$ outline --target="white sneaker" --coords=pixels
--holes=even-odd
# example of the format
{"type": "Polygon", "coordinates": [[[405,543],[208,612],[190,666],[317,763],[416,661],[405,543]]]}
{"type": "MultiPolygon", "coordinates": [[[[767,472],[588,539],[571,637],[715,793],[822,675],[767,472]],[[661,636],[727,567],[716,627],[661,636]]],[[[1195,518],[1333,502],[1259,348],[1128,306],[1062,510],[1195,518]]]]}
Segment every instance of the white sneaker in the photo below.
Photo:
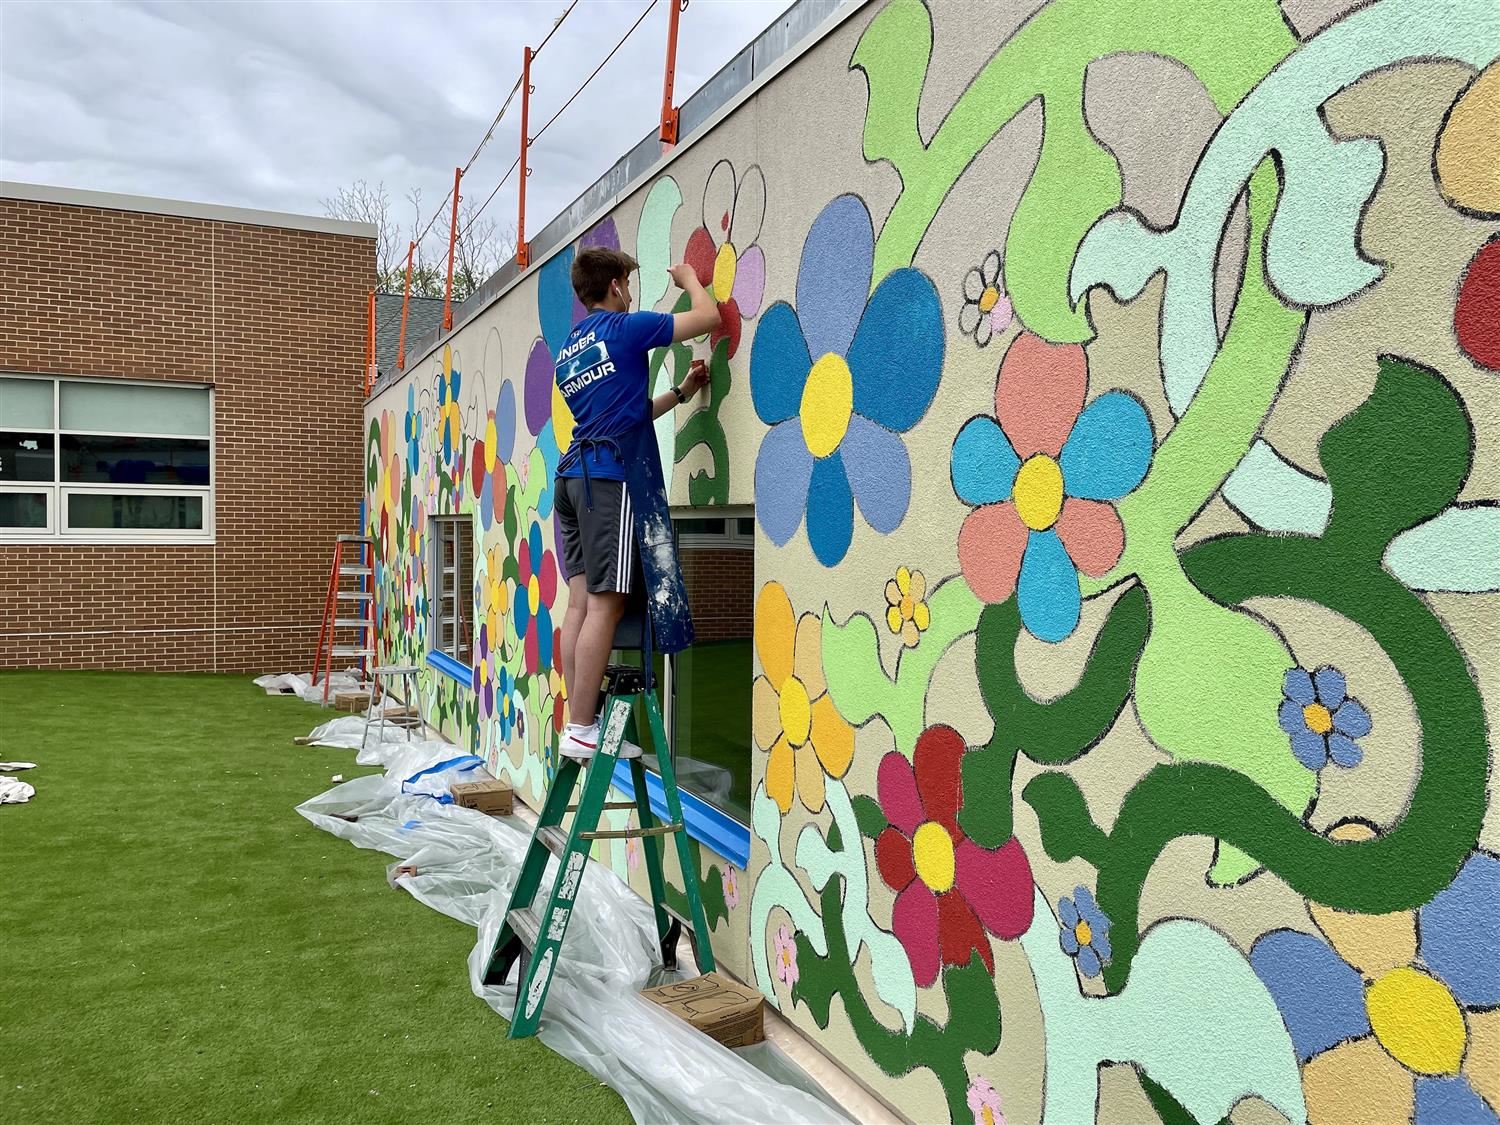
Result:
{"type": "MultiPolygon", "coordinates": [[[[560,741],[559,750],[560,754],[580,761],[588,761],[597,754],[600,737],[599,726],[597,722],[587,727],[582,727],[569,723],[565,728],[560,741]]],[[[623,739],[617,757],[621,759],[639,758],[643,752],[640,747],[623,739]]]]}

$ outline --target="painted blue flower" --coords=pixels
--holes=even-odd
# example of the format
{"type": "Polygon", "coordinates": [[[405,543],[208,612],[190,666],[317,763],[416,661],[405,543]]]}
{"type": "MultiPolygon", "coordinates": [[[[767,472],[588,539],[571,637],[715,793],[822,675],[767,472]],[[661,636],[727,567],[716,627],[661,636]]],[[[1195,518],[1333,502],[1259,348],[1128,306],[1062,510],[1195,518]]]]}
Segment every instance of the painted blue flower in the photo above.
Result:
{"type": "MultiPolygon", "coordinates": [[[[1415,1106],[1414,1125],[1500,1124],[1500,1119],[1480,1092],[1490,1088],[1491,1059],[1479,1021],[1490,1019],[1500,1001],[1500,911],[1500,858],[1478,850],[1472,853],[1452,882],[1421,908],[1377,916],[1352,915],[1310,902],[1309,912],[1328,940],[1300,931],[1279,928],[1260,937],[1251,948],[1249,962],[1277,1005],[1300,1064],[1312,1064],[1326,1076],[1339,1075],[1345,1080],[1328,1094],[1338,1097],[1341,1116],[1360,1121],[1386,1120],[1391,1105],[1415,1106]]],[[[1356,821],[1338,825],[1329,834],[1350,844],[1373,838],[1374,831],[1356,821]]],[[[1309,1117],[1321,1120],[1332,1107],[1315,1104],[1309,1087],[1309,1117]]]]}
{"type": "Polygon", "coordinates": [[[1092,893],[1087,886],[1078,886],[1072,899],[1066,896],[1059,899],[1058,913],[1062,926],[1059,939],[1062,950],[1075,959],[1079,971],[1088,977],[1098,977],[1102,970],[1102,965],[1110,960],[1112,952],[1108,934],[1111,923],[1107,916],[1099,909],[1092,893]]]}
{"type": "Polygon", "coordinates": [[[963,577],[979,599],[997,605],[1016,595],[1024,628],[1038,639],[1054,643],[1072,634],[1082,612],[1079,572],[1098,579],[1115,567],[1124,551],[1124,526],[1113,504],[1142,483],[1153,455],[1153,435],[1144,406],[1124,391],[1106,391],[1085,406],[1088,379],[1087,356],[1081,345],[1052,343],[1024,331],[1011,343],[1001,364],[995,392],[995,415],[978,415],[965,424],[955,438],[949,463],[955,495],[976,508],[965,518],[957,545],[963,577]]]}
{"type": "Polygon", "coordinates": [[[494,674],[494,713],[499,726],[499,735],[502,743],[509,742],[513,730],[518,728],[519,711],[514,700],[516,683],[511,671],[502,664],[498,664],[494,674]]]}
{"type": "Polygon", "coordinates": [[[408,386],[407,404],[404,419],[404,434],[407,446],[407,457],[409,472],[416,475],[420,468],[421,446],[421,415],[416,406],[415,393],[415,383],[408,386]]]}
{"type": "Polygon", "coordinates": [[[875,238],[868,210],[858,196],[844,195],[832,200],[816,218],[803,248],[796,289],[796,307],[780,301],[764,312],[752,346],[750,372],[752,402],[760,419],[771,427],[760,446],[755,473],[756,515],[768,536],[778,547],[788,542],[806,518],[808,539],[817,561],[831,567],[843,560],[852,540],[855,502],[868,525],[886,535],[902,524],[911,496],[910,458],[901,437],[924,415],[937,390],[945,347],[942,314],[936,289],[925,275],[910,267],[891,272],[870,295],[875,238]]]}
{"type": "Polygon", "coordinates": [[[1278,711],[1279,725],[1290,737],[1292,752],[1301,764],[1315,772],[1331,761],[1340,767],[1352,767],[1361,761],[1364,752],[1354,740],[1370,733],[1373,721],[1365,707],[1347,694],[1345,677],[1337,668],[1325,665],[1311,673],[1300,667],[1289,669],[1284,676],[1284,699],[1278,711]]]}

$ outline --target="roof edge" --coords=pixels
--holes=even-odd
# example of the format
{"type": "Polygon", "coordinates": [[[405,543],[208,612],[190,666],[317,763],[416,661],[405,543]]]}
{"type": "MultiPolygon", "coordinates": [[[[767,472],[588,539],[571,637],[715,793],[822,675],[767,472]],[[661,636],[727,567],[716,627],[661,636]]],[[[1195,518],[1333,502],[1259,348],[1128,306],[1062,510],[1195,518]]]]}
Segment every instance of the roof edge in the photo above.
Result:
{"type": "Polygon", "coordinates": [[[376,238],[376,224],[220,205],[11,181],[0,181],[0,197],[37,202],[156,214],[278,228],[295,229],[355,237],[376,238]]]}

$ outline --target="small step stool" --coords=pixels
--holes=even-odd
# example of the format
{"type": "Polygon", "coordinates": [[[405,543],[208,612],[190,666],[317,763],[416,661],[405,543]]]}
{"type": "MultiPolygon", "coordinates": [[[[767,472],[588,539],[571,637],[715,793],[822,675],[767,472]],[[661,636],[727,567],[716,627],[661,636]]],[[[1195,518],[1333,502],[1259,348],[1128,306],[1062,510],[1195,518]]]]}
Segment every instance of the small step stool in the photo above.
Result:
{"type": "Polygon", "coordinates": [[[658,704],[641,668],[613,664],[606,670],[602,733],[597,753],[589,764],[579,804],[569,804],[583,764],[564,756],[548,793],[484,977],[486,985],[502,984],[513,964],[520,963],[516,1005],[508,1037],[523,1038],[535,1034],[593,840],[642,837],[664,967],[674,968],[682,923],[667,910],[659,841],[665,835],[675,835],[689,909],[693,947],[700,971],[709,973],[715,967],[704,909],[698,891],[697,868],[683,825],[681,805],[669,751],[657,756],[670,822],[658,825],[650,808],[645,768],[639,756],[630,760],[635,801],[606,801],[629,717],[637,698],[644,703],[655,745],[666,750],[667,741],[658,704]],[[600,815],[604,809],[635,808],[641,825],[635,829],[597,830],[600,815]],[[559,860],[557,876],[543,910],[537,910],[534,901],[545,871],[549,853],[559,860]],[[577,809],[570,828],[562,828],[564,813],[577,809]]]}
{"type": "Polygon", "coordinates": [[[369,678],[368,669],[374,658],[376,645],[376,623],[374,609],[374,539],[365,536],[339,535],[336,539],[317,649],[312,670],[312,683],[316,687],[321,672],[323,684],[323,704],[329,703],[329,683],[335,657],[357,660],[362,681],[369,678]],[[346,583],[357,579],[357,585],[351,588],[346,583]],[[346,547],[355,557],[346,558],[346,547]]]}
{"type": "Polygon", "coordinates": [[[418,677],[421,669],[413,665],[386,665],[373,668],[374,688],[369,707],[366,712],[360,750],[365,749],[372,727],[376,728],[377,744],[383,744],[384,728],[388,725],[406,730],[409,742],[426,727],[418,677]],[[390,680],[401,684],[401,711],[389,713],[383,697],[396,694],[391,691],[390,680]]]}

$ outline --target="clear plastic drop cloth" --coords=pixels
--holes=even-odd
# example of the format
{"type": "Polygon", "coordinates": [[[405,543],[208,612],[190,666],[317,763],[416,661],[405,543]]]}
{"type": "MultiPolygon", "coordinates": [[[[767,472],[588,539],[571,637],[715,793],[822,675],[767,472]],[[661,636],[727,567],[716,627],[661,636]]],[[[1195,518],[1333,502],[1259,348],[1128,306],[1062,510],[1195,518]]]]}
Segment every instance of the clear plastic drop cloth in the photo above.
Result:
{"type": "MultiPolygon", "coordinates": [[[[287,673],[266,675],[257,678],[252,682],[270,694],[294,694],[306,702],[323,703],[325,693],[325,683],[320,678],[315,685],[312,681],[312,674],[287,673]]],[[[336,693],[368,691],[369,682],[361,679],[358,669],[352,667],[345,670],[332,672],[327,679],[327,697],[330,702],[336,693]]]]}
{"type": "MultiPolygon", "coordinates": [[[[621,1094],[638,1123],[813,1123],[850,1121],[795,1064],[769,1043],[731,1051],[637,994],[641,989],[673,978],[660,968],[652,908],[607,868],[588,863],[538,1031],[542,1041],[621,1094]]],[[[482,975],[530,841],[530,828],[517,818],[497,818],[410,792],[414,776],[429,791],[447,781],[473,779],[472,759],[444,742],[381,745],[387,772],[349,780],[299,806],[297,811],[313,824],[362,848],[383,851],[397,860],[387,868],[387,881],[431,908],[477,928],[478,937],[467,961],[473,993],[508,1020],[515,1004],[515,969],[508,984],[486,987],[482,975]]],[[[551,858],[543,886],[551,886],[557,869],[551,858]]]]}

